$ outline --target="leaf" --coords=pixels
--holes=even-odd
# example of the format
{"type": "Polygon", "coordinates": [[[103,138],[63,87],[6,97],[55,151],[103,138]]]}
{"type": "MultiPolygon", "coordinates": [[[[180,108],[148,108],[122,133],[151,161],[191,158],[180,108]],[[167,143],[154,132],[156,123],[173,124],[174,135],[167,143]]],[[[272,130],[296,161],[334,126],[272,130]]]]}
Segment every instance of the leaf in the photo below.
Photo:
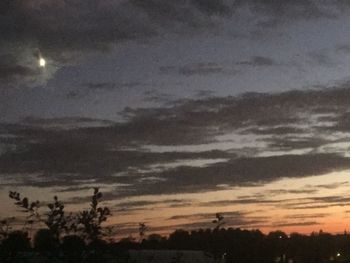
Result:
{"type": "Polygon", "coordinates": [[[28,198],[24,197],[26,198],[23,198],[22,202],[22,206],[25,208],[28,208],[29,207],[29,203],[28,198]]]}

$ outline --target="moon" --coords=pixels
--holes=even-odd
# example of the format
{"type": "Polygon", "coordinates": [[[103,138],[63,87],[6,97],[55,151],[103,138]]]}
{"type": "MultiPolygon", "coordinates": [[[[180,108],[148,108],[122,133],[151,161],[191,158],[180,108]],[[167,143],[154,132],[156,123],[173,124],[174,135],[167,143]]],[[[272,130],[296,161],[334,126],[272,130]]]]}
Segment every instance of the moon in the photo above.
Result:
{"type": "Polygon", "coordinates": [[[39,66],[43,68],[46,66],[46,60],[44,58],[40,57],[39,60],[39,66]]]}

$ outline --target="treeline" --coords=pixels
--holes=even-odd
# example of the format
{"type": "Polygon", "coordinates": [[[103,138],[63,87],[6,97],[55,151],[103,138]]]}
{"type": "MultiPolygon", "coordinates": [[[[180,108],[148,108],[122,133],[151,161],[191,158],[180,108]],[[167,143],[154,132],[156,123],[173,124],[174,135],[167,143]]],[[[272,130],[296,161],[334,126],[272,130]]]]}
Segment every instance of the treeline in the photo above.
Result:
{"type": "Polygon", "coordinates": [[[2,242],[0,246],[1,255],[0,262],[23,262],[18,260],[29,256],[33,253],[42,253],[51,262],[57,259],[67,262],[107,262],[103,259],[108,255],[114,255],[114,262],[127,262],[128,250],[197,250],[204,251],[207,256],[218,262],[224,262],[220,260],[225,258],[225,262],[239,263],[257,263],[290,262],[305,263],[350,262],[350,235],[346,234],[336,235],[325,233],[314,233],[310,235],[292,234],[288,236],[284,232],[277,231],[264,234],[258,230],[245,230],[229,228],[223,229],[202,229],[190,231],[176,230],[167,237],[152,233],[141,241],[136,241],[130,238],[124,238],[117,242],[109,242],[100,238],[87,243],[80,235],[66,235],[59,240],[55,239],[47,229],[39,230],[34,237],[33,242],[30,241],[26,233],[21,231],[12,231],[2,242]]]}
{"type": "Polygon", "coordinates": [[[114,262],[130,262],[128,251],[133,250],[189,250],[204,251],[214,262],[241,263],[266,263],[279,262],[316,263],[339,262],[350,262],[350,235],[346,234],[336,235],[320,232],[309,235],[294,234],[288,235],[280,231],[271,232],[267,235],[257,230],[245,230],[230,228],[223,228],[224,223],[224,216],[216,213],[216,219],[212,221],[214,228],[189,231],[183,230],[176,230],[166,237],[155,234],[147,234],[148,228],[145,223],[139,223],[139,239],[124,238],[117,242],[110,238],[114,235],[110,228],[102,226],[111,214],[107,207],[101,207],[99,203],[103,195],[96,187],[91,197],[90,208],[74,215],[65,213],[63,204],[55,196],[52,203],[47,204],[47,212],[39,214],[40,201],[31,202],[25,197],[16,192],[10,192],[9,197],[14,200],[14,204],[22,209],[27,214],[22,230],[15,230],[10,228],[10,220],[1,220],[0,225],[0,262],[32,262],[33,257],[40,257],[45,259],[41,262],[70,262],[75,263],[108,262],[107,257],[112,256],[114,262]],[[46,226],[32,234],[33,225],[38,223],[46,226]]]}
{"type": "MultiPolygon", "coordinates": [[[[288,235],[280,231],[275,231],[268,234],[264,234],[258,230],[246,230],[230,228],[222,228],[218,229],[202,229],[190,231],[178,230],[170,234],[168,238],[161,237],[157,235],[151,235],[141,243],[141,249],[167,249],[190,250],[199,250],[206,251],[216,258],[226,257],[226,262],[239,263],[260,263],[283,262],[311,263],[334,262],[350,262],[350,235],[346,234],[336,235],[321,232],[304,235],[296,233],[288,235]]],[[[135,248],[138,244],[134,244],[135,248]]],[[[130,242],[129,246],[133,245],[130,242]]]]}

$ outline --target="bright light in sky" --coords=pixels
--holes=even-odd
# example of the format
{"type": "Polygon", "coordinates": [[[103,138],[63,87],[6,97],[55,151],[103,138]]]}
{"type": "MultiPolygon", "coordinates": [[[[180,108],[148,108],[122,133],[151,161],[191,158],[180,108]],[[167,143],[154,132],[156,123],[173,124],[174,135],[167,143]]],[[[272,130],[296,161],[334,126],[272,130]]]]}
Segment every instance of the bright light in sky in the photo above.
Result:
{"type": "Polygon", "coordinates": [[[39,66],[41,67],[45,67],[46,65],[46,60],[44,58],[40,57],[39,62],[39,66]]]}

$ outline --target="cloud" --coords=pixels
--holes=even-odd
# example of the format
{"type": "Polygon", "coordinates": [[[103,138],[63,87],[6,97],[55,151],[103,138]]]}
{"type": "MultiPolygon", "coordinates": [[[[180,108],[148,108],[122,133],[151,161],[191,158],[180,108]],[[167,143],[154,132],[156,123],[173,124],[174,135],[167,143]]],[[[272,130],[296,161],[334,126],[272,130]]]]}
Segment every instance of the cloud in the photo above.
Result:
{"type": "Polygon", "coordinates": [[[255,56],[249,59],[249,60],[237,62],[236,64],[239,65],[251,66],[256,67],[271,66],[278,65],[273,59],[265,57],[259,56],[255,56]]]}
{"type": "Polygon", "coordinates": [[[256,0],[250,0],[246,1],[240,0],[235,2],[235,6],[236,8],[244,6],[248,6],[251,10],[256,12],[256,13],[274,17],[277,18],[282,18],[290,20],[301,19],[313,19],[323,17],[333,17],[331,11],[326,9],[335,6],[335,3],[328,4],[320,3],[319,1],[307,0],[286,0],[282,2],[278,0],[266,0],[262,1],[256,0]]]}
{"type": "MultiPolygon", "coordinates": [[[[265,181],[266,182],[278,179],[284,177],[300,177],[324,174],[336,170],[350,168],[350,160],[334,155],[289,155],[279,156],[263,158],[243,158],[235,159],[225,163],[214,164],[210,166],[202,168],[194,167],[182,167],[161,173],[161,177],[168,179],[163,183],[154,183],[148,190],[144,189],[144,193],[156,191],[160,193],[184,191],[203,191],[215,189],[217,185],[223,184],[234,185],[240,185],[245,182],[265,181]],[[160,184],[165,185],[158,189],[160,184]]],[[[239,201],[244,203],[244,200],[239,201]]]]}
{"type": "Polygon", "coordinates": [[[37,66],[33,66],[32,64],[24,63],[21,64],[17,59],[16,56],[10,53],[0,53],[0,83],[4,83],[0,88],[7,87],[11,87],[13,82],[17,82],[22,83],[26,82],[30,83],[35,81],[34,80],[41,72],[37,66]]]}
{"type": "Polygon", "coordinates": [[[350,183],[347,181],[345,182],[339,182],[327,184],[321,184],[316,186],[317,188],[330,189],[336,189],[343,186],[347,185],[350,183]]]}
{"type": "MultiPolygon", "coordinates": [[[[45,0],[11,1],[6,1],[1,2],[0,25],[1,43],[8,45],[15,44],[16,50],[21,45],[29,48],[33,46],[49,57],[62,62],[67,61],[71,51],[78,51],[92,49],[108,50],[110,44],[117,43],[124,40],[147,38],[157,35],[170,29],[176,25],[195,27],[209,23],[209,15],[225,15],[227,8],[223,1],[193,0],[187,4],[180,2],[152,0],[146,3],[136,0],[115,0],[100,2],[95,0],[81,1],[83,0],[69,1],[59,0],[54,2],[45,0]]],[[[0,53],[5,52],[1,48],[0,53]]]]}
{"type": "Polygon", "coordinates": [[[318,189],[288,189],[290,190],[282,189],[278,189],[276,190],[270,190],[268,193],[272,195],[289,194],[313,194],[318,192],[318,189]]]}
{"type": "Polygon", "coordinates": [[[199,62],[197,63],[191,63],[181,66],[178,67],[174,66],[164,66],[160,67],[160,73],[167,74],[178,74],[186,76],[192,76],[197,75],[204,76],[218,74],[234,74],[236,73],[233,69],[231,70],[226,69],[222,66],[217,63],[211,62],[199,62]]]}
{"type": "Polygon", "coordinates": [[[49,129],[47,128],[56,129],[60,129],[58,128],[67,129],[87,127],[91,128],[92,127],[100,127],[109,126],[114,124],[114,122],[107,120],[98,119],[83,117],[73,117],[53,118],[47,119],[41,118],[27,117],[22,120],[22,124],[30,129],[31,128],[36,128],[49,129]]]}
{"type": "MultiPolygon", "coordinates": [[[[225,227],[244,227],[255,228],[263,226],[268,223],[267,217],[259,216],[250,216],[244,213],[236,211],[228,212],[221,213],[224,217],[225,227]]],[[[201,229],[212,228],[216,226],[211,222],[215,218],[215,214],[205,213],[200,214],[180,215],[171,216],[168,220],[188,220],[193,222],[189,223],[180,224],[176,225],[176,229],[186,229],[184,230],[192,229],[196,229],[203,228],[201,229]]]]}
{"type": "MultiPolygon", "coordinates": [[[[163,106],[152,108],[125,108],[122,122],[112,122],[79,117],[71,117],[55,119],[25,118],[21,124],[1,124],[0,129],[0,142],[4,150],[0,156],[0,172],[7,175],[20,173],[36,175],[36,180],[24,177],[16,183],[41,186],[53,186],[57,185],[73,187],[81,180],[95,180],[93,184],[104,183],[116,183],[126,185],[112,197],[146,194],[177,193],[205,191],[219,189],[221,185],[243,185],[269,182],[284,177],[300,177],[323,174],[350,168],[350,160],[335,142],[341,143],[347,140],[346,132],[350,131],[344,113],[349,107],[350,92],[346,85],[337,88],[317,89],[279,93],[249,93],[234,97],[206,97],[196,100],[178,100],[163,106]],[[77,182],[69,182],[73,175],[77,182]],[[337,135],[332,135],[337,131],[342,131],[337,135]],[[294,152],[300,148],[304,151],[294,152]]],[[[250,202],[248,198],[240,202],[250,202]]],[[[303,188],[300,193],[307,193],[303,188]]]]}
{"type": "MultiPolygon", "coordinates": [[[[232,211],[226,212],[219,213],[224,216],[225,227],[258,227],[268,222],[267,217],[259,216],[251,216],[245,213],[237,211],[232,211]]],[[[215,213],[195,213],[193,214],[179,215],[175,215],[168,218],[168,220],[184,220],[195,221],[195,223],[188,223],[177,225],[176,226],[177,229],[212,228],[216,226],[212,222],[213,219],[215,219],[215,213]]]]}
{"type": "Polygon", "coordinates": [[[329,213],[314,213],[312,214],[295,214],[286,216],[285,218],[292,219],[300,219],[317,218],[322,218],[326,217],[330,215],[329,213]]]}
{"type": "MultiPolygon", "coordinates": [[[[280,208],[298,210],[304,210],[321,209],[333,207],[342,207],[347,206],[350,204],[350,200],[349,196],[330,196],[326,195],[324,196],[314,196],[302,198],[297,198],[293,199],[285,200],[279,204],[278,205],[280,208]]],[[[310,214],[311,218],[312,214],[310,214]]],[[[322,193],[321,190],[320,193],[322,193]]]]}
{"type": "Polygon", "coordinates": [[[280,202],[280,200],[271,200],[265,199],[262,197],[258,198],[242,198],[231,200],[224,200],[207,202],[203,202],[199,204],[200,206],[209,207],[213,206],[214,207],[221,206],[225,206],[239,204],[275,204],[280,202]]]}
{"type": "Polygon", "coordinates": [[[228,14],[230,10],[229,1],[221,0],[215,1],[215,2],[208,0],[192,0],[193,5],[197,7],[200,10],[211,15],[214,14],[219,14],[223,15],[228,14]]]}
{"type": "Polygon", "coordinates": [[[88,89],[93,90],[111,90],[115,89],[116,85],[113,83],[104,82],[102,83],[87,83],[86,86],[88,89]]]}
{"type": "MultiPolygon", "coordinates": [[[[275,21],[279,24],[284,21],[291,21],[303,19],[312,19],[333,17],[347,9],[349,5],[344,2],[321,3],[315,0],[283,1],[283,5],[278,0],[264,1],[252,0],[246,1],[220,0],[216,1],[204,0],[191,0],[187,1],[155,0],[145,2],[140,0],[112,0],[108,1],[86,0],[67,1],[61,0],[54,1],[42,0],[12,1],[6,0],[1,2],[0,25],[1,44],[0,56],[11,53],[19,61],[35,61],[36,57],[32,53],[40,53],[52,63],[48,63],[51,72],[49,77],[59,68],[64,65],[76,63],[83,58],[85,53],[97,50],[107,52],[123,41],[133,41],[144,40],[163,35],[175,34],[180,37],[190,35],[197,35],[207,32],[215,34],[222,31],[224,26],[246,16],[248,7],[250,14],[254,16],[253,31],[258,29],[262,25],[272,24],[269,21],[275,21]]],[[[189,65],[184,68],[179,68],[181,73],[186,75],[201,74],[199,75],[227,73],[218,65],[189,65]]],[[[253,66],[269,66],[274,65],[272,59],[258,56],[242,63],[253,66]]],[[[249,17],[236,28],[240,30],[250,28],[252,23],[249,17]]],[[[8,72],[28,72],[12,63],[8,67],[8,72]]],[[[12,84],[18,86],[17,80],[12,79],[12,84]]]]}
{"type": "Polygon", "coordinates": [[[274,223],[273,225],[276,227],[287,227],[304,226],[312,226],[321,224],[316,221],[304,221],[306,222],[302,221],[304,222],[282,222],[274,223]]]}

